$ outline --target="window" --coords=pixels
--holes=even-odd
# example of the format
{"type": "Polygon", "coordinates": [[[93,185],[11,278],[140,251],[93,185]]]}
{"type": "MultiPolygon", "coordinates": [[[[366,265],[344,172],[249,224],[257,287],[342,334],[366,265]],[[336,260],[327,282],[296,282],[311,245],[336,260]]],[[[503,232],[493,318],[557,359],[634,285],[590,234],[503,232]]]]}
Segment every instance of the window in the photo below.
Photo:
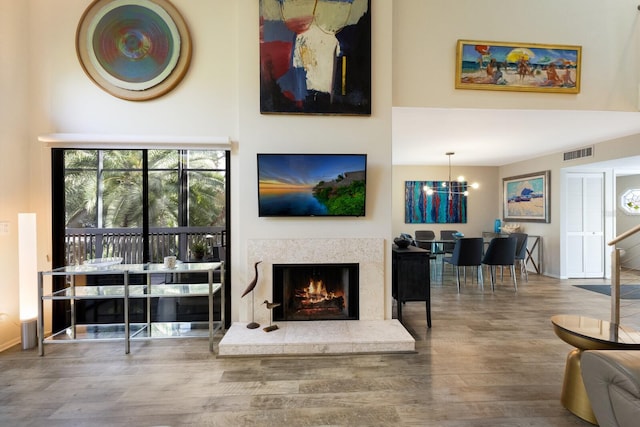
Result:
{"type": "Polygon", "coordinates": [[[632,215],[640,215],[640,189],[628,189],[622,194],[621,199],[621,207],[623,211],[627,214],[632,215]]]}
{"type": "Polygon", "coordinates": [[[213,248],[224,244],[226,205],[226,155],[224,151],[166,150],[64,150],[63,190],[65,206],[64,216],[66,244],[65,264],[77,263],[90,257],[121,256],[128,262],[161,262],[165,255],[175,255],[185,262],[193,258],[192,247],[197,246],[209,248],[209,257],[214,257],[213,248]]]}

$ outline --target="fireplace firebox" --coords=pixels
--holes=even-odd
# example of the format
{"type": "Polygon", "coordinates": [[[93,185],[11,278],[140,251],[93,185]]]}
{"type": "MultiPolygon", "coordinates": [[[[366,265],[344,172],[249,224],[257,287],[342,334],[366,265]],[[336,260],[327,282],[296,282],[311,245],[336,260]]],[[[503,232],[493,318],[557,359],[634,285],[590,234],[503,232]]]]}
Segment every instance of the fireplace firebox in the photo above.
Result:
{"type": "Polygon", "coordinates": [[[273,310],[273,321],[341,320],[357,320],[359,316],[359,264],[346,263],[338,264],[273,264],[273,301],[282,303],[273,310]]]}

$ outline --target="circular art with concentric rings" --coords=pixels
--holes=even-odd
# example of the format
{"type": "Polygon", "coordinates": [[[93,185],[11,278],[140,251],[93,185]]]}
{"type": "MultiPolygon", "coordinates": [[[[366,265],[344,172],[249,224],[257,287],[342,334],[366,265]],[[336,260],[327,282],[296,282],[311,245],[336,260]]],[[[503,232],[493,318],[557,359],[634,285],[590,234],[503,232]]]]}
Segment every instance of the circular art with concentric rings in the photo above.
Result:
{"type": "Polygon", "coordinates": [[[79,24],[76,36],[76,48],[80,62],[87,75],[99,86],[112,95],[129,100],[145,100],[159,97],[172,89],[182,80],[189,66],[191,54],[191,43],[188,29],[180,14],[168,0],[95,0],[86,10],[79,24]]]}

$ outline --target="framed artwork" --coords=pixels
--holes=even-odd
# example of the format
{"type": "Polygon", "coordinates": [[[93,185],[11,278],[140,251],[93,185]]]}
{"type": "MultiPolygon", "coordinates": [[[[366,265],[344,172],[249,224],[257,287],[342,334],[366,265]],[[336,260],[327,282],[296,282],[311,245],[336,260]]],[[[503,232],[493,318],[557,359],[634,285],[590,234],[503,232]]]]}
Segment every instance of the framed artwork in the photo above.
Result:
{"type": "Polygon", "coordinates": [[[467,186],[467,182],[452,182],[446,184],[451,184],[450,191],[436,191],[432,195],[428,195],[424,190],[425,186],[432,188],[442,188],[443,181],[405,181],[405,223],[467,223],[467,196],[462,195],[467,186]]]}
{"type": "Polygon", "coordinates": [[[170,91],[182,80],[188,69],[191,57],[191,41],[187,26],[177,9],[167,0],[95,0],[88,6],[80,20],[76,35],[76,49],[79,60],[86,74],[101,88],[112,95],[126,100],[139,101],[156,98],[170,91]]]}
{"type": "Polygon", "coordinates": [[[549,45],[529,43],[510,43],[483,41],[458,40],[457,45],[455,87],[459,89],[471,89],[559,93],[576,94],[580,92],[581,60],[581,46],[549,45]]]}
{"type": "Polygon", "coordinates": [[[504,221],[533,222],[550,222],[549,211],[549,189],[550,171],[543,171],[530,174],[516,176],[507,178],[503,178],[503,205],[504,221]]]}
{"type": "Polygon", "coordinates": [[[365,115],[371,115],[371,25],[370,0],[260,0],[260,113],[365,115]]]}

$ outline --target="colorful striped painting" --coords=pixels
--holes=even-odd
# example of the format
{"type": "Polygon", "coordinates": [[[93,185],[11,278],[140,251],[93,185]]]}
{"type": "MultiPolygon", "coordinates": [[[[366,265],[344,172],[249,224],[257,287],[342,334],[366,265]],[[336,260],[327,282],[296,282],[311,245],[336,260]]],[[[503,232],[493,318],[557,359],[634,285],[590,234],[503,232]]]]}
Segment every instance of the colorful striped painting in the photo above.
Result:
{"type": "Polygon", "coordinates": [[[442,188],[443,181],[405,181],[405,223],[467,223],[467,197],[462,194],[467,187],[467,182],[453,182],[451,188],[451,198],[447,189],[442,188]],[[440,189],[431,195],[427,195],[423,188],[426,186],[435,189],[440,189]]]}

